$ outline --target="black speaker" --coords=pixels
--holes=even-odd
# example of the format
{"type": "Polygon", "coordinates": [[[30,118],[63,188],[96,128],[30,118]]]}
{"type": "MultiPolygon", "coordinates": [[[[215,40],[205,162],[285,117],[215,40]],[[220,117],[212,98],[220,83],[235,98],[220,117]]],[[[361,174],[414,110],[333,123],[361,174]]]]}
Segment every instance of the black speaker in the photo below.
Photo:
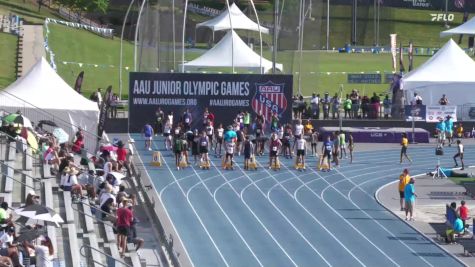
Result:
{"type": "Polygon", "coordinates": [[[438,146],[435,151],[435,155],[440,156],[444,154],[443,148],[440,146],[438,146]]]}

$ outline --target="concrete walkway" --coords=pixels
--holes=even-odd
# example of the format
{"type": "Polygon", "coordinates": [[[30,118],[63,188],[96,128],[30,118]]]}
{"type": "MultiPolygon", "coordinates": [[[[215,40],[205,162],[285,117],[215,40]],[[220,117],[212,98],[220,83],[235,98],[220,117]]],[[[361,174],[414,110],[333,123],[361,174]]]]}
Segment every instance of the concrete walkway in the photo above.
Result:
{"type": "Polygon", "coordinates": [[[21,76],[24,76],[38,60],[45,56],[43,26],[39,25],[23,25],[23,43],[22,50],[23,60],[21,76]]]}
{"type": "MultiPolygon", "coordinates": [[[[461,200],[465,200],[470,210],[470,216],[475,215],[475,201],[465,194],[466,191],[464,187],[456,184],[448,179],[435,179],[426,175],[422,175],[415,178],[415,187],[417,196],[415,212],[415,221],[405,221],[405,212],[400,210],[398,187],[398,181],[396,176],[395,181],[380,188],[376,193],[376,197],[379,203],[408,224],[413,228],[425,235],[430,239],[455,256],[468,266],[475,266],[475,257],[471,256],[464,256],[462,246],[458,244],[452,245],[448,245],[444,242],[436,238],[436,233],[430,223],[445,223],[445,205],[455,201],[458,208],[461,200]]],[[[475,173],[475,169],[467,169],[468,172],[475,173]]]]}

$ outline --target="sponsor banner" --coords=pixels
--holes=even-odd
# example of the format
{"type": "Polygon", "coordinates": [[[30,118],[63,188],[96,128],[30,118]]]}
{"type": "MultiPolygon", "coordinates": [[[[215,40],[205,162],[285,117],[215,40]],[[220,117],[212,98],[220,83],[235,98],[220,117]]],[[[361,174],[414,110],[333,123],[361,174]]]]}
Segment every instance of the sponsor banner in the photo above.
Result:
{"type": "Polygon", "coordinates": [[[347,75],[347,81],[348,83],[365,84],[381,84],[381,74],[360,74],[362,73],[355,74],[351,74],[351,73],[347,75]]]}
{"type": "Polygon", "coordinates": [[[107,115],[109,107],[109,103],[108,98],[109,100],[112,93],[112,86],[109,86],[106,90],[104,97],[103,95],[103,100],[100,106],[100,111],[98,127],[98,139],[101,139],[103,134],[106,121],[108,117],[107,115]]]}
{"type": "Polygon", "coordinates": [[[129,82],[129,132],[140,132],[144,124],[153,122],[155,112],[159,106],[165,113],[174,112],[174,124],[178,123],[184,112],[189,109],[192,116],[192,128],[202,129],[203,110],[207,107],[215,117],[215,125],[222,123],[226,126],[232,123],[240,111],[250,111],[252,119],[261,111],[269,123],[273,111],[277,113],[281,123],[291,122],[292,92],[293,79],[291,75],[267,75],[245,74],[219,74],[153,73],[131,72],[129,82]]]}
{"type": "Polygon", "coordinates": [[[453,121],[456,122],[457,118],[456,114],[457,106],[456,106],[437,105],[439,106],[427,106],[426,113],[426,122],[438,122],[441,118],[445,120],[447,116],[451,116],[453,121]]]}
{"type": "Polygon", "coordinates": [[[406,121],[425,121],[426,119],[426,106],[424,105],[405,105],[405,110],[404,108],[406,121]]]}

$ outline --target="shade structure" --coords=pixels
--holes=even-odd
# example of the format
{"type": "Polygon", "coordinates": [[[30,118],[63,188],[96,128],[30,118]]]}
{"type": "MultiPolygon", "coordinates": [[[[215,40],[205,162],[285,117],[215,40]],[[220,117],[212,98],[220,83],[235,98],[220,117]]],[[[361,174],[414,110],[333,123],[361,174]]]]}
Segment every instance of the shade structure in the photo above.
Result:
{"type": "Polygon", "coordinates": [[[403,89],[406,90],[409,97],[416,91],[423,99],[423,103],[429,105],[437,104],[442,95],[446,93],[451,105],[461,105],[470,102],[475,96],[475,62],[451,39],[433,56],[421,66],[405,75],[402,80],[403,89]]]}
{"type": "Polygon", "coordinates": [[[42,221],[56,224],[58,227],[59,223],[64,223],[64,221],[61,217],[60,215],[50,208],[41,205],[35,204],[34,205],[24,206],[17,209],[15,209],[15,213],[21,216],[34,220],[40,220],[42,221]]]}
{"type": "MultiPolygon", "coordinates": [[[[242,40],[235,31],[230,30],[215,46],[199,57],[191,61],[184,64],[184,70],[187,71],[204,68],[225,67],[232,67],[233,63],[235,68],[260,69],[260,56],[256,53],[248,46],[242,40]]],[[[265,73],[272,68],[272,62],[262,57],[262,68],[264,73],[265,73]]],[[[282,72],[283,72],[283,65],[277,63],[275,68],[282,72]]]]}
{"type": "Polygon", "coordinates": [[[468,35],[475,35],[475,17],[474,17],[467,21],[463,24],[457,27],[453,28],[449,30],[444,31],[440,33],[440,37],[446,37],[448,36],[461,34],[468,35]]]}
{"type": "MultiPolygon", "coordinates": [[[[5,110],[14,114],[18,109],[33,122],[38,122],[41,120],[49,120],[53,121],[71,135],[77,130],[75,126],[80,126],[85,130],[91,133],[96,133],[99,115],[99,109],[97,103],[89,100],[78,93],[73,89],[55,72],[43,57],[30,70],[27,74],[16,81],[0,93],[0,106],[5,110]]],[[[94,151],[96,144],[96,136],[91,136],[92,141],[87,140],[85,144],[89,151],[94,151]]]]}
{"type": "Polygon", "coordinates": [[[231,29],[231,25],[232,24],[232,29],[238,29],[254,31],[259,32],[259,29],[262,33],[266,34],[270,33],[268,29],[262,26],[259,27],[259,25],[247,17],[239,8],[234,2],[229,9],[225,9],[222,13],[210,20],[200,23],[196,25],[197,28],[204,27],[209,27],[212,31],[229,30],[231,29]],[[231,23],[230,25],[230,16],[231,18],[231,23]]]}

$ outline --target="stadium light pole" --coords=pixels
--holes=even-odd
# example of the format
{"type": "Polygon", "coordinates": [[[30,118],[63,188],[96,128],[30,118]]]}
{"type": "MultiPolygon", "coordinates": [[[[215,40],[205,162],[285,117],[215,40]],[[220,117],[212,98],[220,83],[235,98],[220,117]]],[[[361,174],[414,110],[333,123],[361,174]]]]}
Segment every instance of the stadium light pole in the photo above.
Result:
{"type": "Polygon", "coordinates": [[[185,36],[186,20],[187,14],[188,0],[185,0],[184,12],[182,30],[182,66],[181,66],[183,74],[185,71],[185,36]]]}
{"type": "MultiPolygon", "coordinates": [[[[250,0],[251,5],[255,14],[257,23],[258,25],[259,36],[260,42],[260,63],[259,61],[260,74],[263,74],[262,63],[262,56],[263,52],[262,41],[262,35],[260,23],[256,8],[255,7],[253,0],[250,0]]],[[[273,70],[275,74],[275,60],[273,60],[273,70]]],[[[274,49],[275,51],[276,45],[276,44],[275,44],[274,49]]],[[[274,24],[274,29],[275,27],[275,22],[274,24]]],[[[278,3],[278,0],[275,1],[278,3]]],[[[274,31],[275,33],[275,30],[274,31]]]]}
{"type": "Polygon", "coordinates": [[[131,1],[126,12],[122,27],[120,43],[120,49],[119,68],[119,99],[121,100],[122,89],[123,85],[122,81],[123,55],[123,39],[125,28],[126,22],[128,18],[129,13],[133,4],[134,4],[135,0],[131,0],[131,1]]]}
{"type": "Polygon", "coordinates": [[[301,75],[302,77],[301,70],[303,54],[303,42],[304,22],[304,10],[305,0],[300,0],[299,25],[299,51],[300,55],[299,62],[299,68],[298,83],[298,87],[299,95],[302,95],[301,84],[301,75]]]}
{"type": "Polygon", "coordinates": [[[232,71],[233,75],[235,71],[234,62],[234,34],[232,22],[231,12],[229,2],[229,0],[226,0],[226,4],[228,11],[228,15],[230,24],[231,36],[231,42],[232,40],[231,47],[231,54],[232,58],[231,59],[232,67],[232,71]]]}
{"type": "Polygon", "coordinates": [[[327,13],[326,24],[326,46],[327,52],[329,49],[329,40],[330,36],[329,32],[330,28],[330,0],[327,0],[327,10],[326,15],[327,13]]]}
{"type": "Polygon", "coordinates": [[[147,1],[148,0],[143,0],[142,4],[139,11],[136,27],[135,31],[134,46],[134,71],[137,71],[137,49],[138,43],[137,45],[138,39],[138,33],[140,25],[140,21],[144,6],[147,1]]]}

